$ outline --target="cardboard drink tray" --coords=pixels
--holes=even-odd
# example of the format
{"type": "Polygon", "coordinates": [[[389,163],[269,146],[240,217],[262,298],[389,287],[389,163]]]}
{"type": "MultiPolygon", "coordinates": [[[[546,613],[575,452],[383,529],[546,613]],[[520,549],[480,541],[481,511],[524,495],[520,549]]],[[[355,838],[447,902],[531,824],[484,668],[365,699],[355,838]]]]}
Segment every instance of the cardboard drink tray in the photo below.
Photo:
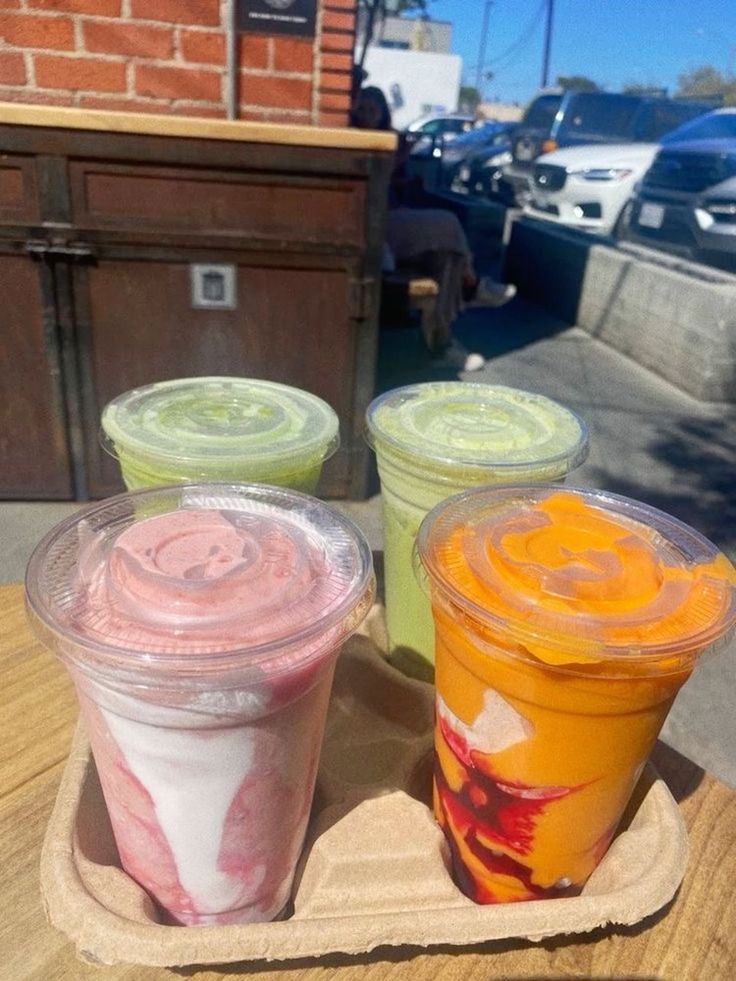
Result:
{"type": "Polygon", "coordinates": [[[45,839],[41,863],[42,894],[49,921],[72,939],[82,960],[103,964],[136,963],[161,967],[296,958],[336,952],[359,954],[383,945],[464,945],[497,939],[524,938],[535,941],[554,935],[586,932],[607,924],[631,925],[662,908],[674,895],[684,875],[687,857],[687,833],[675,800],[650,765],[645,771],[617,837],[579,897],[480,907],[462,895],[449,878],[444,840],[430,812],[434,688],[402,675],[381,657],[381,609],[375,607],[362,633],[349,640],[338,662],[310,826],[293,893],[293,908],[288,919],[260,924],[182,928],[162,925],[148,895],[121,869],[97,776],[83,728],[78,728],[45,839]]]}

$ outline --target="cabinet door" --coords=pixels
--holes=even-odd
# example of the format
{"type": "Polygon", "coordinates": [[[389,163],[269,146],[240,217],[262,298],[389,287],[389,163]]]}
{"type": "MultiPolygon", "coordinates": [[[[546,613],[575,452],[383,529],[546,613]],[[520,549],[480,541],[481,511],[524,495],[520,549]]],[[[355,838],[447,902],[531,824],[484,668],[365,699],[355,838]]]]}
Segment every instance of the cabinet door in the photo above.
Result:
{"type": "Polygon", "coordinates": [[[116,466],[100,449],[97,437],[100,411],[111,398],[130,388],[164,379],[200,375],[236,375],[264,378],[304,388],[329,402],[341,418],[342,450],[327,467],[320,491],[326,496],[346,496],[350,488],[351,470],[358,447],[352,445],[356,323],[350,316],[352,276],[347,268],[289,268],[258,265],[253,258],[236,264],[236,310],[194,309],[192,303],[189,264],[182,261],[102,259],[97,266],[77,270],[77,338],[80,345],[80,374],[82,379],[87,450],[88,489],[91,497],[103,496],[121,488],[116,466]]]}
{"type": "Polygon", "coordinates": [[[74,492],[63,390],[58,330],[51,267],[42,262],[37,263],[25,256],[3,251],[0,245],[0,495],[7,498],[54,499],[73,498],[74,492]]]}

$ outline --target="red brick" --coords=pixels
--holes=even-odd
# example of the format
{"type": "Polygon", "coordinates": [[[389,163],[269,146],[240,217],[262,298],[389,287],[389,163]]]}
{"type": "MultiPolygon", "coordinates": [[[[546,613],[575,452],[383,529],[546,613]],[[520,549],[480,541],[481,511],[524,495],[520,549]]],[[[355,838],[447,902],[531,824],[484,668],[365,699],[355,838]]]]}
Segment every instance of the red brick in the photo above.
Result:
{"type": "Polygon", "coordinates": [[[181,29],[179,36],[181,54],[186,61],[208,64],[223,65],[225,61],[225,36],[222,32],[181,29]]]}
{"type": "Polygon", "coordinates": [[[113,111],[155,113],[167,113],[170,109],[169,102],[154,102],[146,100],[122,97],[110,97],[91,95],[84,95],[79,97],[79,106],[85,108],[113,111]]]}
{"type": "Polygon", "coordinates": [[[277,71],[284,71],[310,73],[313,67],[313,47],[311,39],[283,38],[274,38],[274,55],[273,68],[277,71]]]}
{"type": "Polygon", "coordinates": [[[220,107],[203,106],[197,103],[191,104],[183,103],[179,103],[170,108],[169,112],[174,115],[181,116],[187,116],[205,118],[218,118],[222,119],[226,117],[226,112],[224,106],[220,107]]]}
{"type": "Polygon", "coordinates": [[[94,58],[66,57],[40,54],[35,54],[34,60],[36,83],[40,88],[54,88],[78,91],[82,90],[96,92],[124,92],[126,88],[126,78],[125,63],[118,61],[108,61],[94,58]]]}
{"type": "Polygon", "coordinates": [[[243,68],[264,69],[269,68],[269,38],[259,35],[239,34],[239,63],[243,68]]]}
{"type": "Polygon", "coordinates": [[[323,52],[320,59],[321,69],[324,71],[345,71],[349,72],[352,70],[353,60],[352,54],[347,54],[332,52],[323,52]]]}
{"type": "Polygon", "coordinates": [[[322,31],[329,30],[344,31],[353,33],[355,24],[355,17],[354,13],[324,9],[322,19],[322,31]]]}
{"type": "Polygon", "coordinates": [[[347,10],[354,10],[356,6],[355,0],[325,0],[323,6],[325,10],[332,10],[336,9],[347,10]]]}
{"type": "Polygon", "coordinates": [[[138,95],[162,98],[179,99],[187,99],[211,102],[220,102],[222,95],[221,76],[218,72],[200,69],[145,65],[136,65],[135,70],[135,90],[138,95]]]}
{"type": "Polygon", "coordinates": [[[121,0],[27,0],[27,7],[62,12],[108,16],[119,16],[121,12],[121,0]]]}
{"type": "Polygon", "coordinates": [[[319,102],[320,109],[348,110],[350,107],[350,92],[341,93],[320,91],[319,102]]]}
{"type": "Polygon", "coordinates": [[[38,91],[26,87],[22,88],[0,88],[0,101],[4,101],[17,103],[70,106],[74,98],[68,93],[38,91]]]}
{"type": "Polygon", "coordinates": [[[346,72],[330,72],[324,71],[320,73],[319,84],[320,89],[330,91],[345,92],[350,93],[352,85],[352,77],[350,73],[346,72]]]}
{"type": "Polygon", "coordinates": [[[206,26],[220,26],[220,0],[131,0],[131,16],[135,19],[161,21],[177,24],[198,24],[206,26]]]}
{"type": "Polygon", "coordinates": [[[0,0],[0,10],[5,9],[16,9],[20,7],[20,0],[0,0]]]}
{"type": "Polygon", "coordinates": [[[319,124],[323,126],[336,127],[345,127],[349,124],[348,112],[325,111],[321,111],[319,115],[319,124]]]}
{"type": "Polygon", "coordinates": [[[247,74],[241,76],[240,101],[248,105],[259,105],[278,108],[291,109],[311,109],[312,91],[311,80],[307,80],[270,76],[263,76],[247,74]]]}
{"type": "Polygon", "coordinates": [[[353,34],[327,32],[322,35],[320,47],[322,51],[335,52],[344,52],[352,54],[353,46],[353,34]]]}
{"type": "Polygon", "coordinates": [[[26,75],[24,61],[22,55],[18,53],[4,53],[0,52],[0,84],[13,85],[23,85],[26,81],[26,75]]]}
{"type": "Polygon", "coordinates": [[[268,121],[275,123],[282,124],[311,125],[311,112],[307,111],[288,111],[284,112],[274,109],[268,110],[268,121]]]}
{"type": "Polygon", "coordinates": [[[134,24],[115,21],[84,21],[83,26],[84,47],[90,52],[112,54],[116,54],[163,59],[171,58],[173,52],[173,28],[169,27],[134,24]]]}
{"type": "Polygon", "coordinates": [[[267,109],[241,108],[239,110],[238,118],[242,121],[251,121],[262,122],[267,121],[269,113],[267,109]]]}
{"type": "Polygon", "coordinates": [[[19,47],[64,50],[72,50],[74,46],[73,21],[68,17],[46,16],[23,13],[0,14],[0,41],[19,47]]]}

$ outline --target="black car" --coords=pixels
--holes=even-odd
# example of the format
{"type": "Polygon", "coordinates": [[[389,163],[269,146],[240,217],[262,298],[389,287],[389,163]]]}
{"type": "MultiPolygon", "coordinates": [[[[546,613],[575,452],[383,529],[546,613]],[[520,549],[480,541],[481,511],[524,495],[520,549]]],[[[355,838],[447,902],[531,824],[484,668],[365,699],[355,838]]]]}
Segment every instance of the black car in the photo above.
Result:
{"type": "Polygon", "coordinates": [[[528,199],[534,162],[538,156],[563,147],[596,143],[658,142],[666,133],[713,108],[712,103],[671,99],[646,95],[568,90],[543,92],[536,97],[527,109],[514,135],[512,143],[512,162],[504,168],[504,180],[510,193],[522,204],[528,199]]]}
{"type": "Polygon", "coordinates": [[[714,111],[679,128],[662,140],[662,146],[639,186],[628,215],[627,238],[736,273],[736,108],[714,111]]]}
{"type": "Polygon", "coordinates": [[[510,122],[488,121],[474,130],[459,137],[443,148],[440,160],[441,183],[445,186],[461,192],[469,192],[468,178],[474,163],[478,159],[485,159],[489,157],[505,161],[510,160],[512,135],[516,127],[516,123],[510,122]]]}

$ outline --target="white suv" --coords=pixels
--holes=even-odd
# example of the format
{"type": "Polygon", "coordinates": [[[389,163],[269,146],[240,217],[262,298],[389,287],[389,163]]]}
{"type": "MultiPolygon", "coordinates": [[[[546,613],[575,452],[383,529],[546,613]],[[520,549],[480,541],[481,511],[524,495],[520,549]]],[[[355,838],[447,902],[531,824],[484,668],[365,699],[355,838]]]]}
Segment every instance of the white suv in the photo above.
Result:
{"type": "Polygon", "coordinates": [[[538,157],[534,165],[531,187],[531,199],[524,209],[528,214],[603,235],[615,235],[626,205],[633,195],[635,186],[650,166],[659,148],[656,143],[625,143],[621,144],[592,144],[566,148],[538,157]]]}

